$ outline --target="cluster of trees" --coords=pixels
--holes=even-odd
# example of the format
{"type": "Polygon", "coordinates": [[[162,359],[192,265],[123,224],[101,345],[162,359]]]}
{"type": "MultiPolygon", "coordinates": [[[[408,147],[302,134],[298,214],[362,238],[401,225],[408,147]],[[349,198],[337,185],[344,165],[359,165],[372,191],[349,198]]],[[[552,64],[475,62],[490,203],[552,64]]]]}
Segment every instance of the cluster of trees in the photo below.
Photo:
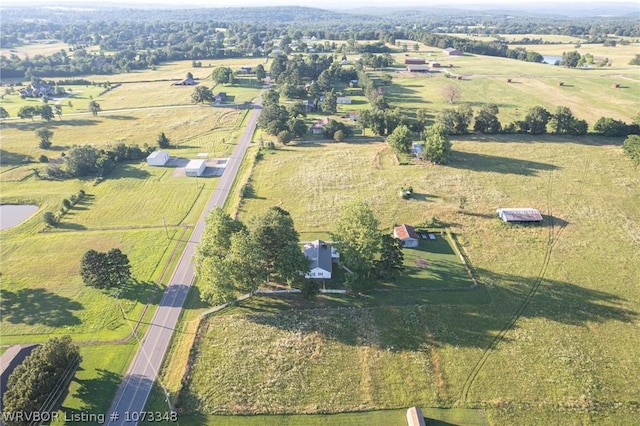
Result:
{"type": "Polygon", "coordinates": [[[348,273],[345,277],[345,285],[353,291],[362,292],[369,290],[374,286],[377,280],[392,281],[398,278],[403,268],[403,256],[401,242],[387,234],[382,234],[379,230],[379,223],[368,204],[360,200],[355,200],[342,206],[340,217],[336,223],[334,231],[331,235],[334,245],[340,253],[341,261],[352,273],[348,273]]]}
{"type": "MultiPolygon", "coordinates": [[[[57,104],[52,107],[51,105],[47,104],[41,105],[26,105],[21,107],[18,111],[17,116],[22,119],[32,119],[33,121],[34,117],[40,116],[44,121],[51,121],[57,114],[61,118],[62,113],[62,109],[61,105],[57,104]]],[[[8,113],[5,115],[8,117],[8,113]]]]}
{"type": "Polygon", "coordinates": [[[95,288],[104,289],[121,287],[131,279],[131,275],[130,262],[126,254],[116,247],[106,252],[99,252],[92,249],[87,251],[82,257],[80,271],[83,281],[87,285],[95,288]]]}
{"type": "MultiPolygon", "coordinates": [[[[66,336],[53,338],[33,350],[29,356],[19,365],[14,369],[7,382],[7,389],[2,398],[2,413],[37,413],[52,412],[54,404],[66,390],[69,383],[72,378],[81,359],[78,346],[73,344],[70,336],[66,336]]],[[[24,418],[5,416],[2,422],[8,426],[20,426],[28,424],[24,418]]]]}
{"type": "Polygon", "coordinates": [[[504,39],[488,42],[466,39],[442,33],[450,32],[476,34],[480,31],[485,35],[516,34],[562,34],[583,37],[587,42],[600,43],[611,41],[611,34],[618,36],[639,36],[640,30],[632,18],[573,19],[553,17],[512,16],[505,20],[501,14],[466,12],[463,17],[452,11],[440,13],[392,13],[385,17],[371,15],[338,13],[318,9],[295,7],[276,7],[267,9],[240,8],[173,10],[130,9],[70,10],[56,17],[47,9],[31,8],[27,17],[17,9],[3,11],[3,24],[6,28],[0,38],[3,46],[17,45],[25,41],[55,39],[73,46],[69,51],[62,50],[52,55],[38,55],[23,58],[13,55],[0,57],[0,66],[6,78],[20,78],[30,71],[33,75],[64,76],[95,74],[110,74],[154,67],[169,60],[191,60],[200,63],[205,59],[267,55],[276,47],[287,53],[308,51],[369,54],[389,52],[386,43],[395,44],[396,40],[421,41],[435,47],[455,47],[472,53],[515,58],[530,61],[541,61],[541,55],[521,49],[510,49],[504,39]],[[342,40],[340,44],[333,42],[311,42],[311,37],[323,40],[342,40]],[[90,46],[98,46],[100,50],[94,53],[90,46]]]}
{"type": "Polygon", "coordinates": [[[203,284],[202,291],[202,299],[214,304],[224,303],[235,299],[239,296],[256,290],[260,285],[274,279],[294,287],[303,288],[305,284],[304,274],[309,271],[309,264],[300,247],[299,236],[289,213],[278,207],[272,207],[265,212],[253,218],[247,226],[240,221],[232,218],[220,208],[211,211],[206,220],[206,227],[194,257],[196,273],[203,284]]]}
{"type": "Polygon", "coordinates": [[[277,136],[279,142],[285,144],[289,142],[293,139],[303,137],[306,133],[308,128],[303,119],[299,118],[307,115],[304,106],[300,104],[294,104],[288,109],[284,106],[280,104],[280,93],[274,89],[270,89],[262,95],[262,103],[263,109],[256,125],[267,133],[271,135],[277,136]]]}
{"type": "Polygon", "coordinates": [[[129,161],[139,161],[145,158],[153,151],[154,147],[149,147],[143,150],[139,146],[134,144],[130,145],[124,143],[120,143],[110,150],[98,149],[90,145],[74,146],[67,152],[62,154],[61,158],[53,159],[49,159],[49,163],[47,169],[47,174],[51,177],[55,178],[74,177],[81,177],[95,175],[105,177],[114,170],[118,163],[129,161]]]}

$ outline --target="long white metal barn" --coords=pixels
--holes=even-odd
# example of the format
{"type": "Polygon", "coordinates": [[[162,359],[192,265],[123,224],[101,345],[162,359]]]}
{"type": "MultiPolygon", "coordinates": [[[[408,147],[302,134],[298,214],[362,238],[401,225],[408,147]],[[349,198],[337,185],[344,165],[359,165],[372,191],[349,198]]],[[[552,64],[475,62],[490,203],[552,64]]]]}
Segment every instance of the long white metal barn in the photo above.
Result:
{"type": "Polygon", "coordinates": [[[541,214],[537,209],[531,208],[499,208],[496,212],[499,217],[505,222],[542,222],[543,218],[541,214]]]}

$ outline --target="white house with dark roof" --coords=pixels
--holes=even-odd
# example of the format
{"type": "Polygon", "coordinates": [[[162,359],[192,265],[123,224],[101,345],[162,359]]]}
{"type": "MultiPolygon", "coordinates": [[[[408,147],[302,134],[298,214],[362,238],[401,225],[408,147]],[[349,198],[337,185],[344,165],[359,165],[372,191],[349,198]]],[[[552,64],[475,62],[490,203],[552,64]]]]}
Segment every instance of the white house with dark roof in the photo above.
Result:
{"type": "Polygon", "coordinates": [[[305,274],[305,278],[312,279],[331,279],[332,273],[332,267],[334,256],[336,256],[335,252],[332,248],[331,245],[321,240],[315,240],[304,245],[304,254],[309,261],[309,272],[305,274]]]}

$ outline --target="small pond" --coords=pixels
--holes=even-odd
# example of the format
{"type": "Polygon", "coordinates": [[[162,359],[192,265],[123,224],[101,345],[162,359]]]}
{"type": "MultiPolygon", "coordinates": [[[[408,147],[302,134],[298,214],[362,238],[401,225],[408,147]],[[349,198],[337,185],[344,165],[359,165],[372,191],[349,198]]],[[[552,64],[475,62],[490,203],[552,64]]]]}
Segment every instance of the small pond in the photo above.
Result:
{"type": "Polygon", "coordinates": [[[8,229],[16,226],[22,223],[38,211],[39,207],[36,205],[0,205],[0,230],[8,229]]]}
{"type": "Polygon", "coordinates": [[[562,56],[552,55],[543,55],[543,62],[551,65],[555,65],[557,61],[558,62],[562,61],[562,56]]]}

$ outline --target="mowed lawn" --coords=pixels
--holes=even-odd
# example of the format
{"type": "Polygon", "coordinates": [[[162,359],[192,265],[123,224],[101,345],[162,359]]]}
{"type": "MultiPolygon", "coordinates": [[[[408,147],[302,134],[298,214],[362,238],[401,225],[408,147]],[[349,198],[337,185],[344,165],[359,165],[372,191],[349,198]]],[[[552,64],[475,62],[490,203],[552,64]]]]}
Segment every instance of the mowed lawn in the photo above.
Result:
{"type": "Polygon", "coordinates": [[[320,305],[315,309],[273,311],[260,304],[209,318],[202,325],[193,354],[194,366],[180,402],[188,414],[299,413],[400,408],[415,404],[427,407],[485,408],[489,424],[532,424],[600,422],[625,425],[635,417],[639,390],[629,378],[640,374],[638,277],[640,273],[640,176],[623,154],[618,139],[509,136],[456,138],[449,165],[399,165],[382,143],[333,143],[290,146],[267,154],[256,165],[252,178],[253,196],[244,201],[240,216],[243,220],[275,204],[290,212],[303,239],[327,235],[338,216],[341,204],[357,197],[370,203],[385,230],[395,223],[420,224],[435,217],[451,226],[472,263],[473,269],[491,299],[485,300],[482,292],[443,292],[435,303],[424,303],[416,291],[399,300],[395,291],[383,305],[384,293],[350,307],[320,305]],[[538,207],[545,217],[541,225],[506,225],[494,216],[496,207],[538,207]],[[402,200],[396,195],[401,185],[413,185],[417,200],[402,200]],[[482,299],[482,303],[460,303],[462,295],[482,299]],[[464,209],[459,210],[461,196],[467,199],[464,209]]]}
{"type": "Polygon", "coordinates": [[[434,234],[435,240],[421,239],[417,248],[406,247],[402,249],[404,260],[404,268],[399,279],[394,282],[383,283],[383,288],[389,290],[407,291],[445,289],[471,289],[474,284],[454,248],[448,236],[440,233],[434,234]]]}

